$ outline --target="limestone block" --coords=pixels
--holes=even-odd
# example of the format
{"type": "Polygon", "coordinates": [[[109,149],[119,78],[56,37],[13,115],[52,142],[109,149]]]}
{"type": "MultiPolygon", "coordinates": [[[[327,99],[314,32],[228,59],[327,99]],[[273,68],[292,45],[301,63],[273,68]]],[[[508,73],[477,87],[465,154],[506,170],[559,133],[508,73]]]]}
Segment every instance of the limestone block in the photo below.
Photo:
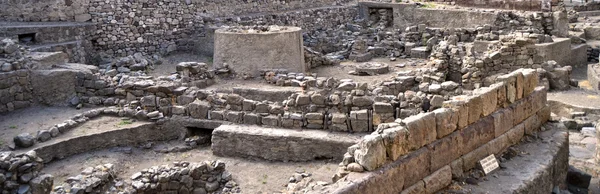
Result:
{"type": "Polygon", "coordinates": [[[487,116],[493,113],[497,108],[498,93],[497,88],[493,87],[484,87],[478,89],[474,91],[474,94],[480,96],[482,103],[482,116],[487,116]]]}
{"type": "Polygon", "coordinates": [[[541,126],[537,114],[535,114],[523,121],[525,134],[529,135],[533,135],[536,131],[538,131],[541,126]]]}
{"type": "Polygon", "coordinates": [[[425,186],[424,182],[423,181],[419,181],[413,185],[403,190],[400,194],[422,194],[426,193],[425,186]]]}
{"type": "Polygon", "coordinates": [[[225,118],[225,112],[223,111],[210,111],[210,119],[213,120],[224,120],[225,118]]]}
{"type": "Polygon", "coordinates": [[[509,104],[507,102],[507,94],[506,83],[502,82],[497,83],[493,84],[492,85],[488,87],[495,88],[497,92],[497,108],[503,108],[508,107],[509,104]]]}
{"type": "Polygon", "coordinates": [[[449,101],[445,101],[443,107],[450,108],[452,109],[455,114],[458,113],[458,122],[457,129],[461,129],[465,128],[468,124],[468,118],[469,120],[468,113],[469,113],[468,106],[466,106],[466,96],[455,96],[457,97],[453,97],[453,99],[449,101]]]}
{"type": "Polygon", "coordinates": [[[371,171],[377,169],[385,163],[386,159],[386,150],[383,139],[380,135],[376,134],[377,135],[367,135],[358,143],[359,147],[354,153],[354,157],[357,163],[363,166],[367,171],[371,171]]]}
{"type": "Polygon", "coordinates": [[[513,110],[513,125],[515,125],[519,124],[527,118],[526,116],[528,108],[527,109],[528,104],[530,107],[531,103],[532,102],[525,100],[521,100],[511,105],[511,107],[513,110]]]}
{"type": "Polygon", "coordinates": [[[463,147],[462,149],[463,142],[462,137],[459,131],[453,133],[428,145],[431,153],[431,169],[434,170],[438,169],[444,166],[449,164],[453,161],[461,156],[463,147]]]}
{"type": "Polygon", "coordinates": [[[476,149],[480,146],[488,142],[494,138],[494,128],[493,117],[489,116],[481,119],[475,123],[470,125],[461,131],[462,138],[463,142],[463,150],[462,155],[472,151],[476,149]]]}
{"type": "Polygon", "coordinates": [[[550,118],[551,112],[551,108],[549,106],[545,106],[537,112],[538,120],[540,124],[540,126],[547,122],[550,118]]]}
{"type": "Polygon", "coordinates": [[[187,105],[189,107],[187,108],[189,113],[192,118],[203,119],[207,119],[208,113],[208,112],[211,107],[210,103],[205,101],[195,100],[195,101],[187,105]]]}
{"type": "Polygon", "coordinates": [[[496,154],[496,155],[500,154],[507,148],[511,145],[507,134],[505,134],[501,136],[496,138],[486,144],[489,144],[488,148],[489,154],[496,154]]]}
{"type": "Polygon", "coordinates": [[[458,158],[450,163],[450,165],[452,172],[452,177],[455,179],[462,178],[464,175],[463,169],[463,165],[462,158],[458,158]]]}
{"type": "Polygon", "coordinates": [[[261,124],[260,123],[260,119],[259,115],[251,113],[246,113],[245,115],[244,113],[243,120],[244,124],[255,125],[261,124]]]}
{"type": "Polygon", "coordinates": [[[263,125],[270,126],[279,126],[279,120],[280,120],[279,116],[274,115],[270,115],[266,117],[262,117],[262,119],[261,120],[263,125]]]}
{"type": "Polygon", "coordinates": [[[420,181],[425,177],[430,174],[430,151],[426,148],[422,148],[408,154],[405,158],[401,159],[403,166],[404,164],[404,169],[411,169],[406,171],[405,176],[405,180],[404,185],[412,185],[420,181]]]}
{"type": "Polygon", "coordinates": [[[524,81],[523,92],[523,96],[529,96],[535,89],[538,86],[539,82],[539,76],[537,71],[533,69],[522,69],[521,71],[524,77],[523,83],[524,81]]]}
{"type": "Polygon", "coordinates": [[[393,128],[385,129],[382,135],[386,149],[387,156],[392,160],[396,160],[409,152],[408,141],[408,130],[403,127],[395,127],[393,128]]]}
{"type": "Polygon", "coordinates": [[[373,125],[377,126],[378,125],[384,123],[390,123],[395,121],[394,113],[373,113],[373,125]]]}
{"type": "Polygon", "coordinates": [[[520,124],[515,126],[506,133],[508,140],[511,145],[514,145],[520,142],[520,141],[524,135],[524,128],[525,130],[524,124],[520,124]]]}
{"type": "Polygon", "coordinates": [[[444,166],[444,167],[434,172],[430,175],[424,178],[425,188],[426,192],[424,193],[435,193],[440,190],[451,184],[452,180],[452,172],[450,166],[444,166]]]}
{"type": "Polygon", "coordinates": [[[428,113],[423,113],[406,118],[404,121],[409,132],[408,143],[409,141],[409,147],[412,151],[420,148],[427,144],[428,144],[436,140],[437,135],[436,134],[436,128],[435,115],[432,111],[428,113]]]}
{"type": "Polygon", "coordinates": [[[476,167],[477,166],[479,161],[489,155],[489,149],[488,151],[489,144],[484,144],[484,145],[462,156],[463,166],[463,171],[467,171],[476,167]]]}
{"type": "Polygon", "coordinates": [[[505,105],[508,105],[514,103],[517,99],[517,90],[516,85],[517,79],[518,78],[513,75],[509,74],[505,75],[504,75],[497,77],[498,81],[502,81],[505,85],[506,91],[506,101],[505,105]]]}
{"type": "Polygon", "coordinates": [[[373,112],[376,113],[394,113],[395,110],[391,103],[377,102],[373,104],[373,112]]]}
{"type": "Polygon", "coordinates": [[[440,108],[433,111],[435,115],[436,119],[436,130],[437,138],[439,139],[455,131],[457,127],[459,118],[459,114],[456,114],[452,109],[448,108],[440,108]]]}
{"type": "Polygon", "coordinates": [[[233,123],[242,123],[243,119],[244,112],[232,111],[228,111],[230,112],[227,112],[225,116],[226,116],[226,120],[233,123]]]}
{"type": "Polygon", "coordinates": [[[510,74],[510,75],[515,77],[516,78],[515,91],[516,96],[516,100],[518,100],[524,97],[523,93],[524,85],[524,77],[521,71],[515,71],[510,74]]]}
{"type": "Polygon", "coordinates": [[[543,87],[539,86],[541,87],[536,87],[531,95],[530,95],[532,99],[531,100],[531,111],[534,111],[530,113],[533,114],[546,106],[547,102],[547,90],[543,87]]]}
{"type": "Polygon", "coordinates": [[[467,99],[467,106],[469,111],[468,115],[469,119],[468,120],[468,124],[471,124],[475,122],[481,118],[483,109],[483,105],[482,100],[480,97],[481,96],[469,96],[467,99]]]}
{"type": "Polygon", "coordinates": [[[505,108],[499,110],[495,112],[492,116],[494,118],[494,122],[495,136],[493,137],[498,137],[502,135],[512,128],[514,125],[512,121],[513,121],[513,110],[510,108],[505,108]]]}

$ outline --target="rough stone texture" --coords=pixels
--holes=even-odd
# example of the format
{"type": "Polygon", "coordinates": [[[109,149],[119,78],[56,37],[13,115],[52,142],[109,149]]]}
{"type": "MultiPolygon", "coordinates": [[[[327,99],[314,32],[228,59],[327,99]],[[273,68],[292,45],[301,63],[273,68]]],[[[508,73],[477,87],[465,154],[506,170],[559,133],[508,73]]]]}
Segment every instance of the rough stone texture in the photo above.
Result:
{"type": "Polygon", "coordinates": [[[177,128],[169,126],[160,127],[153,123],[137,122],[130,126],[120,129],[103,132],[88,134],[58,141],[51,144],[40,146],[33,149],[37,152],[39,157],[46,163],[56,159],[61,159],[72,155],[90,151],[96,149],[109,147],[130,145],[150,141],[169,140],[178,138],[184,129],[177,130],[177,128]]]}
{"type": "Polygon", "coordinates": [[[483,118],[475,123],[462,130],[461,133],[463,141],[463,154],[469,153],[493,139],[494,139],[494,127],[493,118],[490,116],[483,118]]]}
{"type": "Polygon", "coordinates": [[[406,156],[405,158],[401,159],[405,169],[411,169],[410,171],[406,171],[404,179],[404,185],[412,185],[420,181],[425,177],[430,174],[430,162],[431,152],[426,148],[421,148],[420,150],[414,151],[406,156]]]}
{"type": "Polygon", "coordinates": [[[340,159],[346,151],[348,147],[359,142],[359,136],[340,133],[332,133],[323,131],[309,130],[300,131],[272,128],[261,128],[257,126],[248,126],[222,125],[213,130],[212,143],[211,147],[215,155],[238,157],[259,157],[267,160],[288,161],[309,161],[318,158],[333,158],[340,159]]]}
{"type": "Polygon", "coordinates": [[[379,135],[366,135],[358,144],[358,149],[354,153],[354,157],[357,163],[361,164],[367,171],[372,171],[383,165],[386,161],[386,150],[383,138],[379,135]]]}
{"type": "Polygon", "coordinates": [[[516,146],[518,150],[525,150],[530,154],[520,157],[516,157],[508,161],[504,165],[506,168],[492,174],[499,177],[493,181],[488,181],[480,182],[477,186],[467,185],[463,189],[476,193],[551,193],[555,186],[564,186],[568,165],[568,137],[567,133],[555,128],[552,130],[546,131],[539,134],[543,140],[537,140],[531,143],[524,144],[516,146]]]}
{"type": "Polygon", "coordinates": [[[70,99],[76,95],[75,87],[76,85],[76,71],[71,70],[59,69],[52,70],[47,70],[31,71],[31,84],[33,93],[36,101],[39,103],[50,105],[68,105],[70,99]],[[49,83],[55,83],[53,84],[47,84],[49,83]]]}
{"type": "Polygon", "coordinates": [[[456,130],[458,123],[459,114],[458,114],[451,109],[447,108],[441,108],[433,111],[435,115],[436,119],[436,130],[437,138],[440,139],[456,130]]]}
{"type": "Polygon", "coordinates": [[[399,194],[419,194],[426,193],[425,183],[422,181],[420,181],[407,188],[399,194]]]}
{"type": "Polygon", "coordinates": [[[260,77],[260,70],[267,69],[286,69],[293,72],[304,72],[308,69],[304,63],[303,47],[303,42],[300,28],[294,27],[280,27],[288,29],[282,29],[278,31],[257,32],[231,32],[224,29],[216,31],[215,38],[215,44],[214,61],[213,66],[219,68],[228,65],[228,67],[238,74],[246,73],[253,77],[260,77]]]}
{"type": "Polygon", "coordinates": [[[510,108],[505,108],[499,110],[493,114],[491,115],[494,119],[495,138],[496,137],[498,137],[502,135],[512,128],[514,126],[512,120],[513,122],[513,110],[510,108]]]}
{"type": "Polygon", "coordinates": [[[435,113],[425,113],[406,118],[403,122],[405,122],[408,130],[409,134],[408,140],[410,149],[415,150],[428,144],[432,142],[436,139],[436,130],[435,113]]]}
{"type": "Polygon", "coordinates": [[[426,193],[434,193],[444,188],[449,185],[452,181],[452,174],[450,166],[444,166],[444,167],[434,172],[430,175],[424,178],[426,193]]]}
{"type": "Polygon", "coordinates": [[[428,145],[429,149],[431,153],[431,159],[430,161],[432,170],[436,170],[444,166],[449,164],[458,158],[462,155],[462,135],[458,131],[451,134],[428,145]]]}

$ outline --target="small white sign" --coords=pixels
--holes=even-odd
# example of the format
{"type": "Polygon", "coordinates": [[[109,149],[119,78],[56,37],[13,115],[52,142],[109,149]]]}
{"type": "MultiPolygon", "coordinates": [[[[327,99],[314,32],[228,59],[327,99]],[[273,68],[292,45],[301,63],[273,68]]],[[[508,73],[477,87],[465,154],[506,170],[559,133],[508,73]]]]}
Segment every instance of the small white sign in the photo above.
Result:
{"type": "Polygon", "coordinates": [[[480,164],[483,170],[486,175],[488,174],[499,167],[498,161],[496,159],[494,155],[495,154],[493,154],[489,156],[481,160],[480,159],[480,164]]]}

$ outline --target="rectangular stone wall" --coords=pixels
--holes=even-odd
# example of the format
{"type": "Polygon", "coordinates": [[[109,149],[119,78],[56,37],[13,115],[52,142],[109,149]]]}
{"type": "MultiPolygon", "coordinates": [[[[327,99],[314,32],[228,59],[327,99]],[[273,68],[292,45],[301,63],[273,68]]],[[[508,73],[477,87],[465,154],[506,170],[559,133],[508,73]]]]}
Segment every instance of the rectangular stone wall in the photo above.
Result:
{"type": "MultiPolygon", "coordinates": [[[[438,109],[433,112],[420,114],[403,120],[404,126],[400,126],[379,130],[365,137],[356,145],[349,147],[342,163],[346,166],[346,170],[357,170],[356,164],[360,165],[359,170],[373,171],[365,174],[349,173],[347,179],[354,183],[338,188],[338,192],[368,193],[377,188],[386,187],[385,191],[377,190],[381,193],[397,193],[403,191],[409,193],[416,191],[420,193],[433,193],[449,185],[453,176],[459,175],[468,170],[477,167],[478,161],[491,154],[499,154],[508,147],[519,142],[524,135],[534,134],[548,119],[550,115],[550,110],[546,103],[546,90],[542,87],[537,87],[537,74],[533,73],[522,74],[529,70],[518,70],[508,75],[498,83],[488,87],[477,89],[469,96],[456,96],[451,100],[445,102],[445,108],[438,109]],[[394,184],[385,184],[387,179],[395,180],[394,184]],[[378,181],[372,179],[386,179],[378,181]]],[[[342,174],[336,174],[338,178],[349,172],[342,174]]]]}
{"type": "Polygon", "coordinates": [[[0,113],[3,113],[14,110],[24,108],[31,106],[33,100],[33,96],[30,83],[28,70],[17,70],[19,71],[4,72],[0,74],[0,113]]]}

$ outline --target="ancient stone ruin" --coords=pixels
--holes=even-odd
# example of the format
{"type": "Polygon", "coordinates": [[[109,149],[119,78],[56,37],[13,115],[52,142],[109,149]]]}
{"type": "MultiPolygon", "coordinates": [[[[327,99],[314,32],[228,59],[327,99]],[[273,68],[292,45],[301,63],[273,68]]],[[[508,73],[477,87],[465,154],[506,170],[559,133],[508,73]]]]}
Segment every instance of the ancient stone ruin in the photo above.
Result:
{"type": "Polygon", "coordinates": [[[406,194],[439,193],[600,193],[600,128],[597,124],[600,117],[600,43],[600,4],[558,0],[366,0],[206,1],[33,0],[29,1],[0,1],[0,194],[133,193],[382,193],[406,194]]]}

